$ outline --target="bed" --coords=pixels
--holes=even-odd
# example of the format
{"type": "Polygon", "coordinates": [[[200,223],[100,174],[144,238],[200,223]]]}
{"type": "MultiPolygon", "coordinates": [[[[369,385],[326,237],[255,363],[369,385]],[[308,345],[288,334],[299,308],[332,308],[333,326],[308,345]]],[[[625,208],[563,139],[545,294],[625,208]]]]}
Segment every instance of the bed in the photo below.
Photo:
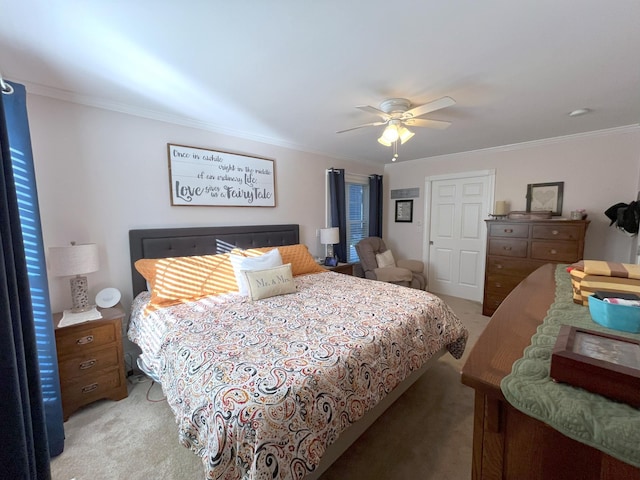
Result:
{"type": "MultiPolygon", "coordinates": [[[[468,333],[452,311],[437,297],[425,292],[328,271],[317,265],[304,246],[299,244],[299,227],[293,225],[276,225],[134,230],[129,231],[134,299],[128,335],[143,350],[138,363],[142,370],[160,383],[177,420],[179,442],[201,457],[207,479],[243,480],[272,479],[316,479],[369,425],[443,354],[462,356],[468,333]],[[260,263],[280,254],[281,265],[242,273],[249,294],[239,294],[237,282],[232,287],[215,285],[212,295],[183,298],[171,304],[157,303],[161,282],[153,283],[158,277],[184,271],[183,264],[244,256],[260,263]],[[277,282],[276,293],[262,297],[258,288],[272,289],[277,282]],[[153,275],[140,265],[153,265],[153,275]]],[[[241,282],[229,264],[215,263],[214,268],[241,282]]],[[[180,277],[180,287],[194,282],[180,277]]]]}

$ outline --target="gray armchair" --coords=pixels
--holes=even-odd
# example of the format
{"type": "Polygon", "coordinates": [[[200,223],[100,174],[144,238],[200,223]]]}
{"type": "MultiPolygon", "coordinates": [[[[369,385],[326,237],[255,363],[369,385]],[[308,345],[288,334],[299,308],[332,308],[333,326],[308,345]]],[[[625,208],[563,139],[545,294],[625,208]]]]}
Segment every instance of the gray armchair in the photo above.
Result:
{"type": "Polygon", "coordinates": [[[378,263],[377,254],[383,254],[388,250],[383,240],[378,237],[366,237],[359,242],[355,246],[364,274],[365,278],[397,284],[422,290],[426,290],[427,280],[424,274],[424,262],[417,260],[397,260],[394,265],[378,267],[378,263]]]}

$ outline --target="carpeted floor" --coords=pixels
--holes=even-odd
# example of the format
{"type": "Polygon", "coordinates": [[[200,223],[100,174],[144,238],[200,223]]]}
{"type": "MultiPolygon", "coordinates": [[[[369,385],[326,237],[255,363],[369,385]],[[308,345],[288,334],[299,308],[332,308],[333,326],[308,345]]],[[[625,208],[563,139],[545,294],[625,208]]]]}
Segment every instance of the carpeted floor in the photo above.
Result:
{"type": "MultiPolygon", "coordinates": [[[[481,304],[452,297],[442,296],[469,329],[470,337],[465,356],[459,361],[446,354],[379,418],[322,476],[320,480],[408,480],[465,480],[471,478],[471,458],[473,415],[473,390],[461,384],[459,372],[470,349],[490,319],[481,315],[481,304]]],[[[204,478],[202,463],[199,458],[178,443],[176,424],[169,406],[163,401],[161,387],[148,381],[129,384],[129,397],[118,402],[99,401],[75,413],[65,424],[65,451],[51,462],[53,480],[156,480],[200,480],[204,478]]]]}

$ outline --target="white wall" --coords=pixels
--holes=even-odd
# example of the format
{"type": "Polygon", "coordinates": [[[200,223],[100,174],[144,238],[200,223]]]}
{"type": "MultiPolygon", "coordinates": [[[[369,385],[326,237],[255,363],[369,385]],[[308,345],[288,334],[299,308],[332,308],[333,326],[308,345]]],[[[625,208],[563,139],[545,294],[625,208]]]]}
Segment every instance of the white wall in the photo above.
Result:
{"type": "MultiPolygon", "coordinates": [[[[313,254],[321,254],[321,247],[315,233],[325,222],[325,169],[332,167],[345,168],[348,172],[365,175],[384,172],[384,236],[399,258],[423,258],[424,180],[428,176],[489,169],[496,170],[495,198],[510,201],[512,210],[525,210],[527,183],[565,181],[563,213],[566,217],[571,209],[586,208],[591,222],[587,235],[585,257],[624,261],[634,258],[636,241],[610,226],[603,212],[613,203],[634,201],[639,190],[640,168],[640,128],[634,127],[494,149],[389,164],[383,167],[344,161],[106,110],[88,107],[36,95],[29,95],[28,108],[45,246],[60,246],[72,241],[98,243],[101,255],[101,271],[89,275],[90,298],[102,288],[114,286],[122,291],[124,304],[128,307],[131,297],[128,232],[132,228],[183,226],[300,223],[301,241],[309,246],[313,254]],[[167,142],[255,155],[275,160],[277,203],[275,208],[239,207],[174,207],[170,205],[167,150],[167,142]],[[420,187],[420,198],[414,200],[414,223],[394,223],[394,201],[389,199],[391,189],[420,187]]],[[[59,311],[70,306],[69,280],[52,277],[49,281],[53,311],[59,311]]]]}
{"type": "MultiPolygon", "coordinates": [[[[98,243],[100,250],[100,271],[88,275],[90,298],[105,287],[117,287],[123,294],[123,303],[127,309],[132,297],[129,258],[128,231],[136,228],[300,223],[301,242],[307,244],[314,255],[320,255],[322,250],[315,231],[325,226],[325,169],[332,167],[345,168],[347,172],[366,175],[383,173],[383,167],[343,161],[139,117],[80,105],[31,94],[28,98],[28,110],[45,247],[66,245],[73,240],[79,243],[98,243]],[[179,207],[170,205],[167,142],[253,155],[275,160],[277,206],[273,208],[247,207],[179,207]]],[[[54,312],[72,306],[68,279],[49,276],[52,308],[54,312]]]]}
{"type": "Polygon", "coordinates": [[[636,198],[639,187],[640,163],[640,126],[618,129],[500,148],[394,163],[385,166],[385,216],[384,229],[386,242],[404,258],[424,258],[423,241],[425,205],[424,190],[425,178],[431,176],[489,169],[496,169],[495,200],[508,200],[512,211],[525,210],[527,184],[564,181],[563,216],[568,217],[571,210],[586,208],[590,222],[586,235],[585,257],[625,262],[634,261],[636,240],[610,226],[604,211],[613,204],[620,202],[628,203],[636,198]],[[390,189],[420,187],[420,198],[414,200],[414,223],[394,223],[395,200],[390,200],[390,189]]]}

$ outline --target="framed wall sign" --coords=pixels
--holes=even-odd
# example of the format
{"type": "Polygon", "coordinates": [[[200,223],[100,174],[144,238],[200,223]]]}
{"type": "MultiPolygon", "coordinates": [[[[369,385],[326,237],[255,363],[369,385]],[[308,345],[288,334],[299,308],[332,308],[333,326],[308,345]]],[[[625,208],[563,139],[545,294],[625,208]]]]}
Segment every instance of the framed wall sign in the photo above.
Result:
{"type": "Polygon", "coordinates": [[[169,172],[171,195],[171,204],[177,206],[231,206],[276,207],[275,179],[275,166],[273,160],[257,157],[173,144],[168,144],[169,172]]]}
{"type": "Polygon", "coordinates": [[[551,183],[528,184],[527,188],[526,203],[526,212],[547,211],[551,211],[553,216],[559,216],[562,214],[563,192],[564,182],[555,182],[551,183]]]}
{"type": "Polygon", "coordinates": [[[413,214],[413,200],[396,200],[395,207],[395,222],[412,222],[413,214]]]}
{"type": "Polygon", "coordinates": [[[552,354],[550,375],[554,380],[570,384],[613,399],[627,403],[635,407],[640,407],[640,341],[634,339],[581,328],[563,325],[560,329],[552,354]]]}

